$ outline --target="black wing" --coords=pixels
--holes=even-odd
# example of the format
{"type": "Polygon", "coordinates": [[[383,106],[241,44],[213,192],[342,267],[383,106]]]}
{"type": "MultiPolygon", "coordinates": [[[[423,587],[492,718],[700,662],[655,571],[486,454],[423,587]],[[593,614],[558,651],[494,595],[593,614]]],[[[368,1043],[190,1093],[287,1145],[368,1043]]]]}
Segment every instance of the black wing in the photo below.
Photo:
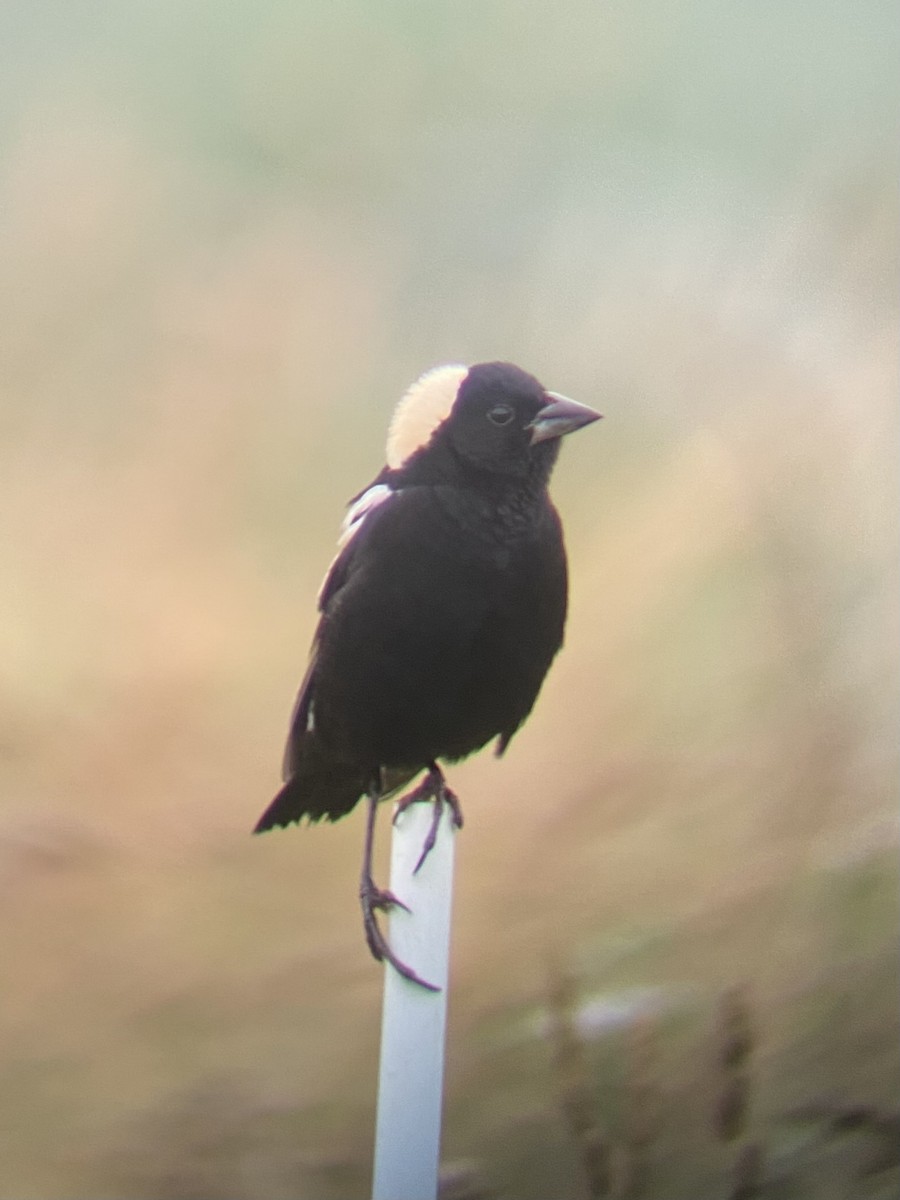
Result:
{"type": "Polygon", "coordinates": [[[380,503],[394,493],[381,482],[379,477],[372,485],[352,500],[343,524],[338,553],[327,572],[319,593],[317,607],[321,615],[313,638],[307,668],[300,685],[290,718],[288,735],[282,763],[282,780],[286,782],[296,773],[302,754],[303,742],[313,727],[313,707],[319,646],[328,618],[329,611],[336,597],[351,576],[363,521],[368,513],[380,503]]]}

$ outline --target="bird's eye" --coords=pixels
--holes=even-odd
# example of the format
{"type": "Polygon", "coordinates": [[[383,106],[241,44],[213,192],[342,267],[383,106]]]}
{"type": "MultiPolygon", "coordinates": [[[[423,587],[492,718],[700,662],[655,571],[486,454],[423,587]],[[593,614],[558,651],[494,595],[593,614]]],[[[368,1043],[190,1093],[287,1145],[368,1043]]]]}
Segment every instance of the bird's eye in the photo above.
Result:
{"type": "Polygon", "coordinates": [[[513,408],[508,405],[502,404],[498,404],[488,411],[487,416],[492,423],[498,426],[502,426],[506,425],[513,419],[514,413],[513,408]]]}

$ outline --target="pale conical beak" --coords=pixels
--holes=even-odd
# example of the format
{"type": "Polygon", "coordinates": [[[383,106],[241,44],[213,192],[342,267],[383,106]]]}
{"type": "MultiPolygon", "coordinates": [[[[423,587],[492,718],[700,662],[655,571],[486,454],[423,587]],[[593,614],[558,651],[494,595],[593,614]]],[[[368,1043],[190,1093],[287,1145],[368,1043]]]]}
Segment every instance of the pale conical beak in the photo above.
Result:
{"type": "Polygon", "coordinates": [[[600,419],[602,415],[589,407],[553,392],[546,392],[549,403],[540,410],[530,425],[532,445],[568,434],[600,419]]]}

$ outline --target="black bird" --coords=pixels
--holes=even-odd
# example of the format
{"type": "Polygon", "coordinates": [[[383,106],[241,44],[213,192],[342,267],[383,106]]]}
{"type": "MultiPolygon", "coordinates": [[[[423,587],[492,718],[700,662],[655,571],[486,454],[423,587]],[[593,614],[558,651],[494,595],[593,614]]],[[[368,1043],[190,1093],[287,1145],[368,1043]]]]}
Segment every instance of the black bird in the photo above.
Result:
{"type": "Polygon", "coordinates": [[[399,403],[389,430],[385,467],[368,488],[350,502],[336,556],[319,594],[320,617],[307,669],[293,710],[283,766],[284,785],[257,823],[255,833],[301,820],[335,820],[350,812],[365,793],[369,803],[360,893],[367,941],[376,959],[387,959],[408,978],[430,987],[393,955],[374,914],[400,901],[374,884],[370,869],[377,802],[427,769],[425,781],[399,804],[434,799],[435,815],[419,866],[433,844],[443,804],[450,804],[457,826],[463,823],[458,802],[446,784],[437,760],[459,761],[496,737],[499,756],[531,710],[548,669],[562,643],[567,603],[567,567],[560,520],[546,490],[562,436],[596,420],[600,413],[545,389],[534,377],[510,363],[494,362],[470,366],[443,366],[423,374],[399,403]]]}

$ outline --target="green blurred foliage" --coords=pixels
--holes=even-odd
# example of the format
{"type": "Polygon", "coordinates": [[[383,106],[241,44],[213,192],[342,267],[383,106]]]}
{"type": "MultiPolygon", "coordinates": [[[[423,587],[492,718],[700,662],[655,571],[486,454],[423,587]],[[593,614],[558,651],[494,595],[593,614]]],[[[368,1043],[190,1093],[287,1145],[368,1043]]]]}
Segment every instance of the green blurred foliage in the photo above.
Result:
{"type": "MultiPolygon", "coordinates": [[[[372,1134],[380,975],[363,948],[354,896],[360,822],[252,840],[247,832],[276,784],[280,744],[344,501],[376,472],[392,402],[421,370],[440,361],[510,358],[607,417],[565,448],[554,487],[568,527],[573,583],[570,635],[533,718],[501,765],[484,756],[453,771],[469,819],[460,847],[445,1147],[513,1197],[581,1195],[576,1155],[566,1138],[542,1023],[549,954],[626,1015],[634,996],[660,996],[666,1125],[656,1150],[660,1196],[721,1195],[727,1166],[709,1133],[706,1041],[717,992],[748,979],[760,1011],[753,1121],[777,1153],[787,1109],[806,1100],[897,1108],[897,518],[897,13],[886,3],[515,3],[62,3],[0,6],[0,995],[0,1192],[26,1198],[363,1196],[372,1134]]],[[[602,1022],[587,1056],[612,1126],[623,1059],[602,1022]]],[[[847,1182],[847,1195],[877,1195],[884,1173],[847,1182]]]]}

